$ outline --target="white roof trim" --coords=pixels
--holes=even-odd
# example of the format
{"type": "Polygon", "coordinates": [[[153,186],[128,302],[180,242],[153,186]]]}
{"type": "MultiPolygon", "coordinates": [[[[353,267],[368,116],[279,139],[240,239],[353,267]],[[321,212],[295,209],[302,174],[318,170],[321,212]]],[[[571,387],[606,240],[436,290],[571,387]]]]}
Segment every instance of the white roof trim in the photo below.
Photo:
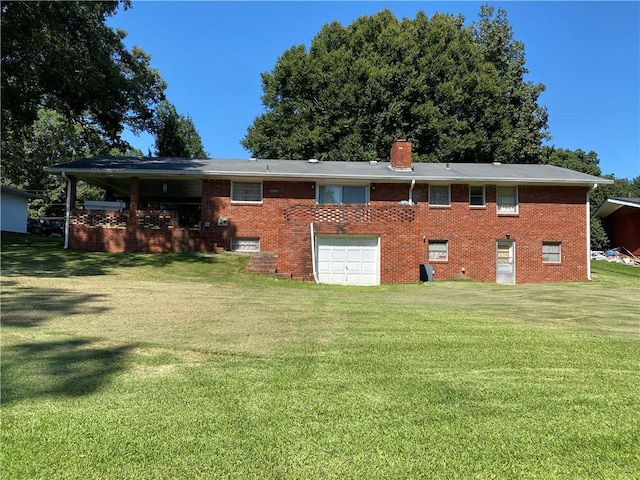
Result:
{"type": "Polygon", "coordinates": [[[630,202],[618,199],[606,199],[602,204],[597,210],[593,216],[597,218],[602,218],[606,217],[610,215],[619,209],[626,206],[633,208],[640,208],[640,205],[634,202],[630,202]]]}

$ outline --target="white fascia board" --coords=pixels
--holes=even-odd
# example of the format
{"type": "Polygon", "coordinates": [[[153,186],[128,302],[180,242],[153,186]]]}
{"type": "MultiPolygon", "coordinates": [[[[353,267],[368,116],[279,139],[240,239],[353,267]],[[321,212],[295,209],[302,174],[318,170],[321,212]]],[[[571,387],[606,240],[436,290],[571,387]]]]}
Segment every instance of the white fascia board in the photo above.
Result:
{"type": "Polygon", "coordinates": [[[640,208],[638,204],[631,202],[627,202],[622,200],[614,199],[606,199],[593,215],[597,218],[602,218],[606,217],[610,215],[622,207],[627,206],[633,208],[640,208]]]}

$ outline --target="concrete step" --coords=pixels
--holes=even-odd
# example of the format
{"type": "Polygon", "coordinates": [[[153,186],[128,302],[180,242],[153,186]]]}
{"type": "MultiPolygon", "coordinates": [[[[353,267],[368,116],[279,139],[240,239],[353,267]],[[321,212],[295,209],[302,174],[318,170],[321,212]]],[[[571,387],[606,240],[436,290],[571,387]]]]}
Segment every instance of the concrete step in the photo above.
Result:
{"type": "Polygon", "coordinates": [[[249,261],[246,268],[246,272],[258,273],[267,275],[276,274],[277,272],[277,253],[262,253],[251,254],[249,261]]]}

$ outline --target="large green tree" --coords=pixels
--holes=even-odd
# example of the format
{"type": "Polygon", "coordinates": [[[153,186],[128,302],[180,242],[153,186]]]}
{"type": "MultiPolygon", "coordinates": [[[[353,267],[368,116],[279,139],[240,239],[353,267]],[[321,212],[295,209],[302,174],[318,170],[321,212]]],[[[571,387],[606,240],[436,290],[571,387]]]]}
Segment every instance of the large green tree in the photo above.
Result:
{"type": "Polygon", "coordinates": [[[599,159],[597,153],[593,151],[587,153],[580,149],[574,151],[567,149],[551,147],[544,147],[541,159],[541,163],[562,167],[577,171],[591,175],[598,176],[602,174],[599,164],[599,159]]]}
{"type": "Polygon", "coordinates": [[[155,140],[156,155],[163,157],[180,157],[207,158],[208,154],[204,149],[201,138],[191,118],[178,113],[174,105],[166,101],[159,103],[156,111],[155,140]]]}
{"type": "Polygon", "coordinates": [[[32,136],[42,111],[54,111],[71,124],[79,126],[86,138],[90,137],[94,153],[103,153],[113,146],[126,147],[119,137],[126,126],[135,132],[153,128],[155,105],[164,98],[165,83],[155,69],[151,68],[149,56],[137,46],[129,50],[123,44],[124,32],[106,26],[105,20],[115,14],[121,4],[127,9],[131,2],[106,1],[96,2],[74,1],[44,1],[40,2],[2,1],[1,6],[1,33],[2,75],[1,79],[2,117],[1,125],[3,166],[2,181],[14,184],[21,183],[20,170],[31,170],[41,162],[23,154],[35,140],[32,136]]]}
{"type": "Polygon", "coordinates": [[[525,45],[513,37],[513,30],[508,21],[506,10],[484,4],[480,9],[479,19],[471,25],[474,38],[483,55],[484,59],[493,65],[497,70],[500,81],[500,103],[495,106],[498,115],[504,123],[498,134],[499,138],[496,143],[495,158],[500,161],[519,163],[538,163],[542,141],[550,138],[547,125],[548,114],[546,108],[538,104],[538,98],[545,89],[543,84],[525,81],[525,75],[530,71],[526,68],[525,45]]]}
{"type": "Polygon", "coordinates": [[[387,9],[375,15],[361,17],[346,28],[336,22],[324,26],[312,41],[308,52],[304,46],[295,46],[284,52],[271,72],[262,74],[264,114],[256,118],[242,141],[243,146],[260,158],[317,158],[331,160],[367,160],[387,158],[392,141],[402,138],[413,141],[415,160],[420,161],[537,162],[546,130],[546,111],[536,103],[543,86],[524,83],[524,48],[514,41],[504,13],[484,9],[478,23],[466,27],[461,16],[438,14],[429,19],[422,11],[415,18],[399,21],[387,9]]]}
{"type": "MultiPolygon", "coordinates": [[[[102,143],[94,143],[97,138],[91,131],[87,132],[86,127],[73,121],[56,111],[42,108],[37,111],[37,118],[31,125],[19,152],[15,153],[30,160],[19,165],[3,163],[3,175],[11,179],[14,186],[37,192],[43,198],[30,202],[31,216],[59,216],[63,211],[66,182],[62,177],[50,175],[44,171],[43,167],[77,158],[91,156],[97,153],[105,153],[113,155],[143,155],[139,150],[131,149],[108,148],[102,143]]],[[[104,199],[104,191],[83,182],[78,182],[78,200],[104,199]]]]}

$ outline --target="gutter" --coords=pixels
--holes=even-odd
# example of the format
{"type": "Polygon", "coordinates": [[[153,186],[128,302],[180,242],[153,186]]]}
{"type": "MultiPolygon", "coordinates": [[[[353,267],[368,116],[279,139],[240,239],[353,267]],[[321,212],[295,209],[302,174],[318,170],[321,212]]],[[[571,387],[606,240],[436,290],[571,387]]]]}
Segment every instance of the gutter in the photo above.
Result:
{"type": "Polygon", "coordinates": [[[412,196],[412,192],[414,188],[416,183],[415,179],[413,179],[412,178],[411,183],[409,190],[408,201],[410,206],[413,205],[412,196]]]}
{"type": "Polygon", "coordinates": [[[312,268],[313,276],[315,283],[319,283],[319,281],[317,275],[316,265],[315,250],[315,239],[313,222],[310,222],[311,247],[312,263],[312,268]]]}
{"type": "MultiPolygon", "coordinates": [[[[258,171],[200,170],[181,171],[177,170],[161,170],[135,169],[127,170],[78,168],[80,169],[71,169],[74,175],[83,175],[105,177],[127,177],[136,176],[142,178],[182,178],[186,177],[231,179],[240,178],[291,180],[318,181],[318,179],[327,180],[356,180],[364,182],[384,182],[393,183],[411,178],[416,181],[427,182],[472,183],[480,183],[502,185],[543,185],[584,186],[589,187],[593,185],[593,180],[536,178],[512,177],[483,177],[443,175],[421,175],[411,171],[405,172],[395,172],[395,175],[370,173],[366,174],[336,174],[319,172],[307,173],[266,170],[258,171]]],[[[55,167],[45,167],[45,171],[51,174],[62,173],[66,171],[55,167]]],[[[599,184],[612,184],[613,180],[598,178],[599,184]]]]}
{"type": "Polygon", "coordinates": [[[594,183],[591,187],[586,194],[586,234],[587,250],[586,248],[587,256],[587,280],[592,281],[591,268],[591,243],[590,245],[591,237],[591,226],[590,199],[589,194],[597,188],[599,184],[594,183]]]}

